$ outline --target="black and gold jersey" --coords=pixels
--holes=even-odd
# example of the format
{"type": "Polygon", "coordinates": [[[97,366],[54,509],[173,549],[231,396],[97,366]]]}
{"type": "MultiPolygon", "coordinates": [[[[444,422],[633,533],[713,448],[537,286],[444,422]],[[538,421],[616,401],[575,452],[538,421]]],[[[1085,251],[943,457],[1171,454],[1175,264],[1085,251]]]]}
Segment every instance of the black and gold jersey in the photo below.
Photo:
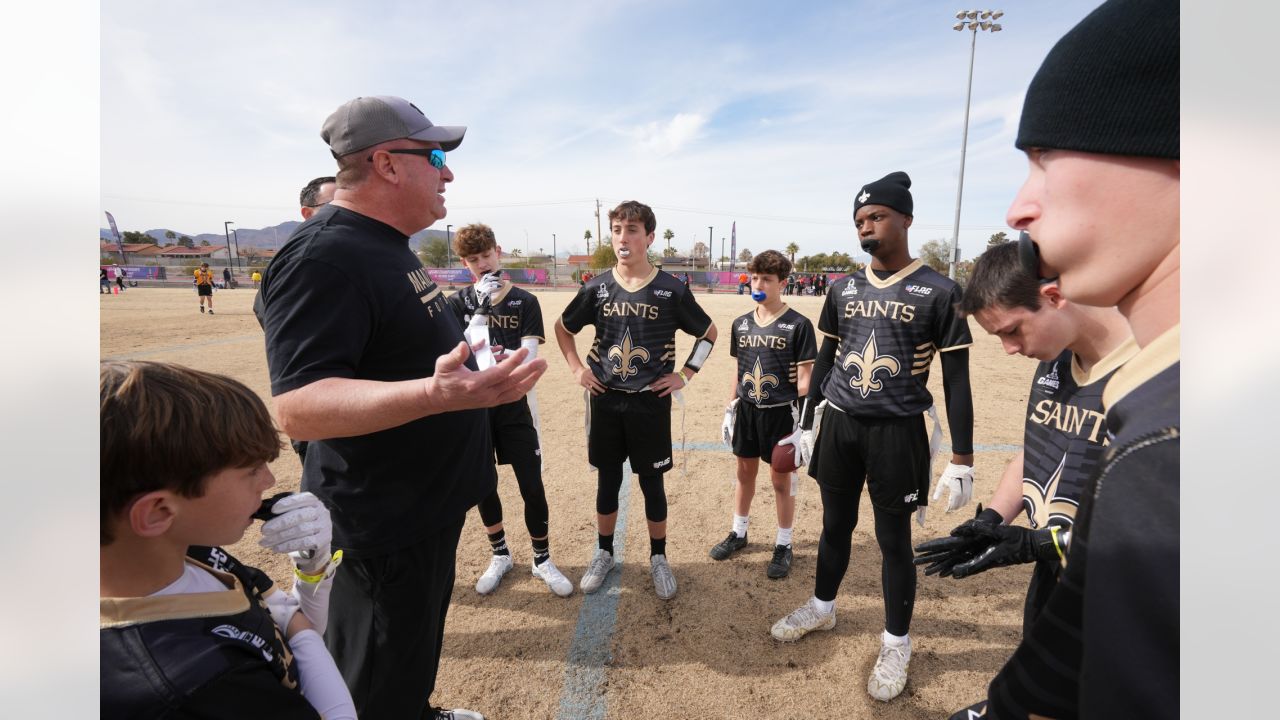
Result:
{"type": "MultiPolygon", "coordinates": [[[[489,313],[490,345],[501,345],[506,351],[515,352],[526,338],[536,338],[540,344],[545,342],[543,320],[539,302],[533,294],[504,280],[498,293],[492,298],[489,313]]],[[[465,328],[479,307],[479,300],[473,285],[462,289],[447,298],[447,302],[465,328]]]]}
{"type": "Polygon", "coordinates": [[[1139,349],[1131,338],[1103,358],[1086,373],[1081,369],[1077,358],[1068,350],[1052,361],[1038,364],[1028,398],[1024,440],[1023,504],[1032,529],[1054,524],[1069,529],[1073,523],[1083,487],[1099,468],[1106,448],[1109,444],[1102,402],[1102,393],[1107,381],[1139,349]]]}
{"type": "Polygon", "coordinates": [[[620,281],[613,270],[603,272],[584,284],[563,313],[561,323],[574,335],[587,325],[595,325],[596,337],[588,353],[588,363],[595,377],[608,388],[639,391],[661,376],[675,371],[675,333],[677,329],[698,338],[705,336],[713,322],[697,303],[690,288],[671,275],[655,268],[649,276],[630,287],[620,281]]]}
{"type": "Polygon", "coordinates": [[[923,413],[934,403],[926,383],[935,354],[968,347],[973,341],[966,321],[954,310],[962,292],[957,284],[916,260],[884,280],[865,267],[831,285],[818,324],[819,332],[838,341],[835,364],[820,388],[825,398],[849,414],[862,417],[904,417],[923,413]]]}
{"type": "Polygon", "coordinates": [[[320,718],[302,695],[292,652],[266,607],[265,595],[273,591],[273,581],[262,571],[241,564],[220,548],[193,546],[188,551],[189,562],[214,576],[225,589],[220,592],[100,599],[101,708],[103,717],[320,718]]]}
{"type": "Polygon", "coordinates": [[[808,319],[793,309],[784,305],[781,311],[764,322],[759,322],[755,311],[744,314],[733,321],[730,336],[730,356],[737,358],[738,398],[761,407],[780,405],[798,400],[798,366],[814,362],[816,358],[816,341],[813,326],[808,319]]]}

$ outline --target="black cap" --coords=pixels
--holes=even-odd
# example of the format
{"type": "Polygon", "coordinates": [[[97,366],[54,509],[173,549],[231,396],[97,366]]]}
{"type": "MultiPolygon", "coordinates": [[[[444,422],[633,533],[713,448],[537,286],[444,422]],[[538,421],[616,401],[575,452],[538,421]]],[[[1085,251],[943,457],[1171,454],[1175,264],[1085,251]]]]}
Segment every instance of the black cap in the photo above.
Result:
{"type": "Polygon", "coordinates": [[[900,171],[895,171],[874,182],[864,185],[855,197],[853,212],[855,219],[858,211],[863,205],[881,205],[889,207],[908,216],[913,216],[913,201],[910,191],[911,181],[907,173],[900,171]]]}
{"type": "Polygon", "coordinates": [[[1027,91],[1015,146],[1020,149],[1049,148],[1101,154],[1178,159],[1180,143],[1179,99],[1179,4],[1173,0],[1109,0],[1097,8],[1058,41],[1039,68],[1027,91]]]}

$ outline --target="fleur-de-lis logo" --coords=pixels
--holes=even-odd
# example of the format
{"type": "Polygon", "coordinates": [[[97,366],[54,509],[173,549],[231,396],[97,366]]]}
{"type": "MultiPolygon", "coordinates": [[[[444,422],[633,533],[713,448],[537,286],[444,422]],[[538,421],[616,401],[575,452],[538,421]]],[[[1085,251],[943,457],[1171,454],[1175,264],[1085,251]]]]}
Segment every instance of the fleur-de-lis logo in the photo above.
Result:
{"type": "Polygon", "coordinates": [[[862,397],[866,398],[869,394],[883,389],[883,382],[875,376],[878,370],[886,370],[889,377],[896,376],[900,370],[900,364],[893,356],[879,355],[873,330],[861,352],[851,351],[845,358],[842,364],[843,368],[851,371],[850,387],[861,392],[862,397]]]}
{"type": "Polygon", "coordinates": [[[747,393],[749,398],[758,403],[768,398],[770,394],[766,388],[769,386],[778,387],[780,381],[776,375],[763,373],[759,357],[757,357],[752,372],[743,374],[741,380],[742,384],[750,388],[747,393]]]}
{"type": "Polygon", "coordinates": [[[1042,487],[1035,479],[1023,477],[1023,503],[1029,517],[1029,523],[1033,529],[1047,527],[1055,518],[1062,524],[1068,527],[1072,524],[1078,503],[1058,495],[1058,490],[1063,473],[1067,456],[1065,452],[1059,464],[1046,483],[1042,487]]]}
{"type": "Polygon", "coordinates": [[[620,344],[610,347],[607,354],[608,359],[616,359],[619,364],[615,367],[611,367],[611,372],[619,376],[624,382],[631,376],[638,374],[638,370],[634,364],[637,359],[644,363],[650,361],[650,353],[645,347],[633,346],[629,328],[624,331],[624,336],[620,344]]]}

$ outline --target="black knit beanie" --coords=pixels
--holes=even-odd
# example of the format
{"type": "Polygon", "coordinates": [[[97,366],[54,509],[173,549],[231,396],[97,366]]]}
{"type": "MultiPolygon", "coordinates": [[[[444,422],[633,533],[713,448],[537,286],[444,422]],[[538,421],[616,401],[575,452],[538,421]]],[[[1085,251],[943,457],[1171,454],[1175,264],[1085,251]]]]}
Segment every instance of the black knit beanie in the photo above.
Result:
{"type": "Polygon", "coordinates": [[[1024,103],[1016,145],[1018,149],[1039,148],[1062,149],[1100,154],[1179,159],[1179,3],[1175,0],[1108,0],[1062,37],[1051,50],[1031,82],[1024,103]]]}
{"type": "Polygon", "coordinates": [[[853,208],[853,213],[855,220],[858,210],[865,205],[881,205],[889,207],[908,216],[913,216],[913,201],[909,188],[912,182],[906,172],[900,171],[895,171],[878,180],[863,186],[856,196],[853,208]]]}

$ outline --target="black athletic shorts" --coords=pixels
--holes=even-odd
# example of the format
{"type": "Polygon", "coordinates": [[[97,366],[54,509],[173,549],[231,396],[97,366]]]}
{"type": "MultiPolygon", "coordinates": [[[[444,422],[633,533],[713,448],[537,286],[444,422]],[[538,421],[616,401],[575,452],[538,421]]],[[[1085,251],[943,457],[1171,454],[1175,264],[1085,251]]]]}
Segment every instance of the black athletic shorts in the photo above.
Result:
{"type": "Polygon", "coordinates": [[[198,296],[213,296],[213,285],[203,285],[197,284],[197,290],[198,296]]]}
{"type": "Polygon", "coordinates": [[[497,463],[501,465],[510,465],[527,461],[540,461],[541,454],[537,431],[533,423],[531,412],[526,398],[522,397],[517,401],[491,408],[488,412],[492,443],[496,451],[497,463]]]}
{"type": "Polygon", "coordinates": [[[633,393],[610,389],[589,399],[591,415],[588,448],[589,463],[596,468],[616,467],[629,458],[632,471],[638,474],[663,474],[672,467],[671,420],[672,396],[658,397],[656,393],[649,391],[633,393]]]}
{"type": "Polygon", "coordinates": [[[865,479],[874,506],[890,512],[907,513],[919,506],[926,506],[930,477],[929,443],[923,414],[897,418],[856,418],[827,403],[808,471],[823,489],[831,492],[860,494],[865,479]]]}
{"type": "Polygon", "coordinates": [[[760,408],[746,401],[740,401],[737,406],[732,447],[733,455],[743,458],[761,458],[767,463],[771,461],[772,449],[777,442],[793,432],[794,423],[791,404],[765,408],[760,408]]]}

